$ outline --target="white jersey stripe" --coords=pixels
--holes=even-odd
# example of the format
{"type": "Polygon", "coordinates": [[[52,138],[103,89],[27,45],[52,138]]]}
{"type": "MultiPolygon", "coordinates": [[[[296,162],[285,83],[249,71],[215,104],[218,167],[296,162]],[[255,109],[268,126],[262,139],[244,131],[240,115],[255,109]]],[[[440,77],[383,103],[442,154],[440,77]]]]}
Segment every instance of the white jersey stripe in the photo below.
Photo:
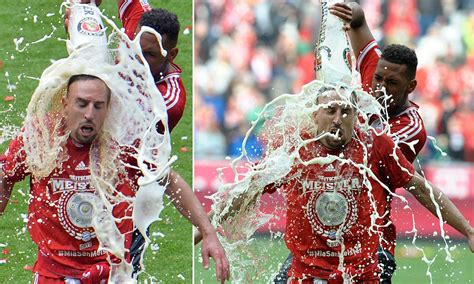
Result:
{"type": "Polygon", "coordinates": [[[396,137],[401,141],[407,142],[408,141],[418,134],[423,128],[421,119],[418,114],[415,108],[410,108],[405,111],[402,114],[406,113],[409,119],[410,119],[410,123],[406,126],[395,133],[391,133],[390,136],[391,138],[396,137]]]}
{"type": "Polygon", "coordinates": [[[401,141],[409,141],[419,133],[421,132],[423,128],[421,119],[418,115],[416,111],[413,111],[409,113],[410,118],[416,121],[416,125],[415,128],[412,129],[412,133],[407,134],[407,137],[403,140],[401,141]]]}
{"type": "Polygon", "coordinates": [[[167,88],[166,94],[163,97],[168,110],[169,109],[172,108],[178,102],[180,93],[181,91],[179,87],[178,77],[176,76],[171,76],[173,77],[169,77],[165,80],[167,88]]]}
{"type": "Polygon", "coordinates": [[[174,99],[175,98],[176,88],[176,87],[173,80],[170,77],[170,79],[166,81],[168,90],[167,89],[167,94],[168,94],[165,99],[166,106],[167,105],[168,105],[170,101],[174,99]]]}
{"type": "Polygon", "coordinates": [[[167,109],[170,109],[174,107],[178,102],[180,98],[181,89],[179,88],[179,84],[177,78],[173,78],[172,82],[174,85],[174,94],[172,102],[171,99],[167,101],[167,109]]]}
{"type": "MultiPolygon", "coordinates": [[[[181,88],[180,90],[179,85],[177,85],[175,89],[176,89],[176,93],[174,97],[174,100],[168,105],[167,105],[166,109],[170,109],[172,108],[178,103],[180,95],[181,95],[181,88]]],[[[175,83],[178,84],[178,82],[179,81],[175,80],[175,83]]]]}
{"type": "Polygon", "coordinates": [[[368,44],[361,52],[357,59],[357,71],[361,72],[360,71],[361,62],[363,61],[365,57],[372,48],[377,45],[377,42],[374,40],[368,44]]]}
{"type": "Polygon", "coordinates": [[[172,95],[173,88],[170,82],[169,78],[168,77],[165,81],[167,87],[166,88],[166,92],[167,93],[163,94],[163,99],[164,97],[165,101],[172,95]]]}
{"type": "Polygon", "coordinates": [[[123,16],[125,12],[128,7],[132,2],[132,0],[125,0],[119,8],[119,16],[122,22],[124,21],[123,16]]]}

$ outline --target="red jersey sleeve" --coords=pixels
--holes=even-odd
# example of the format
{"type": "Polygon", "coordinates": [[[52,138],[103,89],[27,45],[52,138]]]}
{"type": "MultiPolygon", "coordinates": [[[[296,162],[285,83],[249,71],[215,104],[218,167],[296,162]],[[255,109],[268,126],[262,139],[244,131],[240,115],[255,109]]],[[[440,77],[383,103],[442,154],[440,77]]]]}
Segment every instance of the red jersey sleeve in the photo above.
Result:
{"type": "Polygon", "coordinates": [[[357,70],[361,75],[361,82],[363,90],[369,93],[371,89],[373,76],[375,72],[376,67],[381,55],[381,52],[376,41],[372,40],[363,48],[361,52],[357,57],[357,70]]]}
{"type": "Polygon", "coordinates": [[[17,136],[10,144],[5,154],[0,157],[0,166],[1,166],[5,176],[5,178],[8,182],[15,183],[22,180],[29,174],[26,169],[26,154],[23,148],[23,144],[21,136],[17,136]]]}
{"type": "Polygon", "coordinates": [[[401,151],[410,163],[413,163],[426,142],[427,136],[423,121],[417,110],[418,106],[412,102],[413,106],[409,108],[400,115],[393,119],[389,119],[391,133],[389,135],[397,144],[401,151]]]}
{"type": "Polygon", "coordinates": [[[147,0],[122,0],[119,4],[119,17],[125,30],[125,32],[129,38],[133,40],[135,37],[135,31],[143,14],[144,13],[151,10],[151,6],[149,5],[147,0]]]}
{"type": "Polygon", "coordinates": [[[185,109],[186,101],[186,91],[182,81],[180,77],[181,70],[175,63],[171,63],[174,67],[174,71],[168,74],[162,79],[156,83],[156,86],[162,95],[166,106],[168,117],[168,121],[169,131],[171,132],[178,123],[182,117],[185,109]]]}
{"type": "Polygon", "coordinates": [[[415,170],[412,164],[408,161],[399,148],[395,148],[395,145],[391,138],[385,134],[380,135],[382,136],[375,136],[373,147],[375,155],[372,157],[376,159],[374,164],[381,168],[381,173],[379,176],[383,178],[382,182],[390,188],[393,189],[405,186],[412,178],[415,170]]]}

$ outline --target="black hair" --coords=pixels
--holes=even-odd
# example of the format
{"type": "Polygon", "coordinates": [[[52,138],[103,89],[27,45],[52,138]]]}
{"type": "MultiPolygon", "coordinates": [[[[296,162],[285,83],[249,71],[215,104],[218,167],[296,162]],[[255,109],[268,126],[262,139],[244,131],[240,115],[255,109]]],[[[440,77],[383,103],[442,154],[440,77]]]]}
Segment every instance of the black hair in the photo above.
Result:
{"type": "MultiPolygon", "coordinates": [[[[70,77],[67,84],[67,91],[66,96],[69,94],[69,90],[71,85],[75,82],[80,81],[99,80],[102,82],[103,82],[103,80],[93,75],[83,74],[78,74],[70,77]]],[[[109,104],[111,96],[111,91],[110,89],[104,81],[105,86],[106,84],[107,92],[107,104],[109,104]]]]}
{"type": "Polygon", "coordinates": [[[412,49],[400,44],[390,44],[384,48],[382,53],[381,58],[391,63],[398,64],[406,66],[406,73],[409,77],[410,80],[415,78],[417,66],[418,62],[416,54],[412,49]]]}
{"type": "Polygon", "coordinates": [[[152,28],[163,36],[167,34],[168,42],[167,46],[164,48],[170,49],[175,47],[177,43],[180,29],[180,24],[178,20],[177,15],[164,9],[159,8],[157,9],[153,9],[149,11],[144,13],[141,18],[139,24],[141,26],[146,26],[152,28]]]}

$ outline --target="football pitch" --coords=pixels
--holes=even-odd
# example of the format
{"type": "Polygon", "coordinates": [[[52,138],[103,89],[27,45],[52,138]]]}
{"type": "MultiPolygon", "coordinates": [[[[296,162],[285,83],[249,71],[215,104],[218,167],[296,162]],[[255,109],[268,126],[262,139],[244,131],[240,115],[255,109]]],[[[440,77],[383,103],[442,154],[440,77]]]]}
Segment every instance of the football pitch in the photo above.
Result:
{"type": "MultiPolygon", "coordinates": [[[[428,266],[422,259],[422,254],[412,243],[410,239],[398,240],[396,253],[397,269],[391,283],[401,283],[408,284],[415,283],[419,284],[428,283],[440,283],[444,284],[453,283],[474,283],[474,260],[466,242],[452,241],[448,241],[453,260],[452,263],[445,261],[446,254],[443,249],[445,243],[440,239],[417,239],[415,245],[423,250],[428,260],[432,260],[436,257],[430,268],[430,272],[432,275],[432,282],[427,274],[428,266]]],[[[254,240],[248,251],[242,253],[247,256],[246,260],[254,259],[250,262],[251,271],[248,275],[249,283],[273,283],[274,276],[278,271],[282,262],[287,258],[289,252],[282,240],[275,241],[270,239],[268,235],[259,235],[254,240]]],[[[195,283],[211,283],[215,282],[212,269],[208,271],[203,270],[201,266],[197,265],[195,272],[195,283]]],[[[196,263],[199,261],[199,256],[195,255],[196,263]]]]}
{"type": "MultiPolygon", "coordinates": [[[[10,131],[4,126],[13,126],[20,127],[30,98],[44,69],[53,61],[67,56],[66,46],[64,40],[66,36],[59,11],[59,4],[63,1],[51,0],[37,0],[33,1],[19,0],[2,5],[0,12],[0,91],[0,144],[0,152],[4,152],[9,143],[3,138],[10,131]],[[14,40],[18,43],[18,49],[24,51],[17,51],[14,40]]],[[[152,247],[147,251],[145,265],[147,273],[139,279],[154,277],[166,283],[190,283],[192,276],[192,232],[190,223],[179,214],[167,200],[166,209],[161,215],[162,220],[154,224],[151,231],[152,247]]],[[[36,245],[31,241],[24,222],[27,212],[29,185],[27,180],[15,186],[11,199],[4,215],[0,217],[0,283],[32,283],[33,275],[30,270],[35,261],[37,252],[36,245]]],[[[183,70],[182,78],[187,91],[187,104],[184,116],[172,133],[173,153],[179,157],[172,168],[179,173],[190,183],[192,179],[192,34],[183,34],[184,29],[192,25],[192,1],[150,0],[150,4],[154,7],[165,8],[177,14],[181,25],[178,45],[179,53],[175,61],[183,70]]],[[[117,16],[116,1],[107,0],[100,6],[108,17],[117,16]]]]}

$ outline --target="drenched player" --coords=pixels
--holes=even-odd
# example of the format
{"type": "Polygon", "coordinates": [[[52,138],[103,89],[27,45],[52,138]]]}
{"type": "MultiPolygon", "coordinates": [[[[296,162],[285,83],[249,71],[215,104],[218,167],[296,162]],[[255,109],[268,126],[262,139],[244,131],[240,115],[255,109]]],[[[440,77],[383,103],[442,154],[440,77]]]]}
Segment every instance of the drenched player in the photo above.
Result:
{"type": "MultiPolygon", "coordinates": [[[[163,97],[166,105],[168,116],[168,123],[170,132],[177,125],[183,114],[186,102],[186,92],[181,77],[182,69],[173,62],[178,54],[179,50],[177,46],[180,28],[180,24],[177,15],[164,9],[152,9],[147,0],[116,0],[119,11],[119,16],[126,34],[130,39],[134,39],[136,35],[140,30],[143,25],[152,28],[162,36],[162,45],[168,54],[164,57],[161,52],[161,49],[156,38],[153,34],[147,32],[142,34],[140,40],[140,44],[144,57],[148,64],[156,85],[163,97]]],[[[77,0],[76,3],[90,3],[92,0],[77,0]]],[[[65,25],[68,26],[69,22],[67,12],[65,21],[65,25]]],[[[103,0],[96,0],[95,3],[99,6],[103,0]]]]}
{"type": "MultiPolygon", "coordinates": [[[[354,2],[338,3],[329,8],[331,13],[342,19],[353,50],[357,58],[357,69],[361,75],[363,89],[379,99],[382,104],[386,105],[388,122],[390,129],[389,135],[408,160],[413,163],[426,142],[426,133],[423,121],[418,111],[418,106],[413,102],[409,100],[409,95],[415,90],[417,83],[416,79],[417,57],[413,50],[405,46],[396,44],[388,45],[381,53],[365,19],[365,15],[360,5],[354,2]]],[[[390,213],[384,219],[391,224],[384,228],[383,239],[379,254],[379,261],[382,267],[382,283],[391,283],[391,279],[396,267],[394,256],[396,241],[396,231],[395,226],[390,220],[390,213]]],[[[380,119],[375,119],[371,125],[377,129],[381,127],[380,119]]]]}
{"type": "MultiPolygon", "coordinates": [[[[385,119],[388,123],[390,128],[389,135],[410,163],[413,163],[426,142],[427,136],[422,118],[418,112],[418,105],[409,100],[409,96],[414,90],[417,84],[416,78],[417,56],[413,50],[405,46],[396,44],[389,45],[381,52],[365,20],[364,13],[359,4],[351,2],[349,3],[338,3],[328,8],[331,13],[341,18],[344,22],[344,28],[347,32],[351,45],[356,56],[356,70],[361,73],[362,88],[368,93],[378,97],[381,104],[386,107],[385,119]]],[[[384,230],[384,240],[381,244],[381,250],[379,254],[379,262],[382,267],[382,282],[389,283],[396,267],[394,255],[396,240],[396,232],[394,224],[390,223],[384,230]]],[[[287,271],[291,262],[287,260],[275,279],[275,283],[285,283],[287,276],[287,271]]],[[[372,118],[371,125],[376,129],[380,130],[384,126],[380,118],[372,118]]],[[[391,216],[389,211],[385,218],[386,222],[390,222],[391,216]]]]}
{"type": "MultiPolygon", "coordinates": [[[[176,15],[164,9],[152,9],[147,0],[117,0],[119,16],[126,34],[132,41],[140,30],[142,26],[150,27],[162,36],[162,45],[168,54],[165,57],[162,55],[161,48],[154,34],[146,32],[141,35],[140,40],[140,44],[144,58],[147,62],[155,82],[156,86],[162,95],[167,109],[169,131],[171,132],[178,123],[182,116],[185,108],[186,100],[186,91],[180,76],[182,72],[181,68],[173,62],[178,54],[179,50],[177,46],[180,29],[180,25],[176,15]]],[[[141,270],[140,264],[143,248],[145,241],[137,229],[134,233],[133,241],[130,249],[132,256],[134,267],[134,276],[141,270]]],[[[181,186],[191,188],[179,175],[181,186]]],[[[81,0],[77,3],[90,3],[90,0],[81,0]]],[[[95,3],[100,6],[102,0],[96,0],[95,3]]]]}
{"type": "MultiPolygon", "coordinates": [[[[353,102],[347,96],[330,89],[319,92],[316,101],[320,106],[313,115],[315,133],[307,132],[298,134],[305,142],[303,147],[284,146],[295,153],[287,153],[291,159],[291,170],[281,181],[265,186],[264,192],[272,193],[279,188],[287,197],[287,217],[285,233],[285,241],[293,256],[290,271],[291,283],[318,283],[332,279],[341,283],[343,277],[354,282],[379,283],[378,263],[376,259],[380,230],[385,224],[383,217],[389,208],[387,197],[394,188],[403,187],[415,196],[419,202],[436,216],[436,206],[430,198],[431,186],[436,204],[443,204],[440,208],[443,219],[468,238],[470,249],[474,251],[474,230],[450,200],[436,187],[428,183],[416,173],[413,167],[387,135],[383,134],[379,135],[373,131],[362,131],[357,124],[357,112],[353,102]]],[[[232,209],[226,208],[223,220],[238,211],[240,205],[250,201],[245,199],[247,191],[243,190],[241,195],[235,197],[232,209]]],[[[266,175],[257,172],[250,179],[248,188],[257,189],[266,179],[266,175]]],[[[268,157],[273,150],[280,152],[277,148],[268,150],[268,157]]]]}
{"type": "MultiPolygon", "coordinates": [[[[15,183],[31,175],[28,227],[32,239],[38,246],[38,258],[34,266],[35,283],[72,283],[67,281],[81,281],[81,283],[96,283],[108,279],[110,269],[108,259],[115,260],[114,256],[99,248],[99,242],[92,226],[95,204],[101,204],[94,185],[91,180],[90,159],[95,143],[104,137],[102,131],[108,112],[111,95],[111,91],[100,78],[90,75],[81,74],[70,77],[65,96],[62,101],[64,111],[61,118],[64,122],[60,133],[69,135],[56,159],[57,167],[44,177],[36,177],[27,165],[28,153],[23,147],[24,139],[22,133],[12,141],[0,164],[0,214],[3,214],[15,183]]],[[[178,204],[183,214],[195,225],[207,233],[208,240],[205,248],[222,267],[223,271],[229,270],[225,254],[203,209],[192,192],[182,188],[173,172],[166,192],[182,201],[178,204]]],[[[123,195],[133,197],[138,190],[137,179],[142,175],[136,166],[136,160],[124,150],[118,158],[116,165],[135,165],[135,167],[119,167],[115,186],[117,191],[123,195]]],[[[115,218],[124,219],[116,224],[121,233],[125,235],[125,248],[130,246],[132,227],[130,205],[126,201],[114,204],[113,213],[115,218]]],[[[223,272],[219,277],[228,278],[227,274],[223,272]]]]}
{"type": "Polygon", "coordinates": [[[147,0],[117,0],[120,20],[122,21],[125,32],[131,40],[135,38],[135,34],[139,32],[142,26],[146,26],[151,28],[162,35],[162,44],[167,53],[166,57],[163,57],[155,35],[148,33],[141,34],[140,45],[142,49],[143,55],[149,66],[157,87],[163,96],[167,108],[168,118],[168,122],[170,131],[177,125],[183,114],[186,101],[186,92],[180,76],[182,72],[181,68],[173,62],[178,54],[179,50],[177,46],[180,29],[180,25],[176,15],[164,9],[152,9],[147,0]]]}

